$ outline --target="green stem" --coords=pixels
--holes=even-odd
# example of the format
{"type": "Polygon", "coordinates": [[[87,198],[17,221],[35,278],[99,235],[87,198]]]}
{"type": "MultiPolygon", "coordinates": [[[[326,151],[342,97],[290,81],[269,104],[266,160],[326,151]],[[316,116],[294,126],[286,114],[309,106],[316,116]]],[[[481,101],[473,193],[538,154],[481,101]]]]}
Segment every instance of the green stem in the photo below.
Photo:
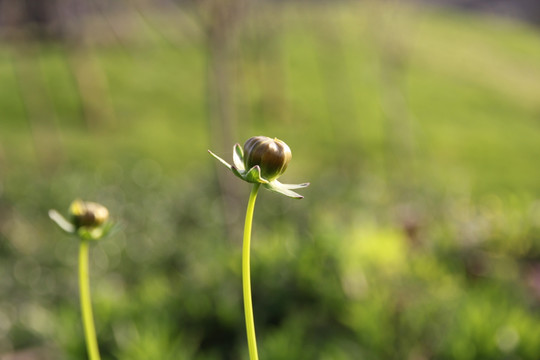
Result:
{"type": "Polygon", "coordinates": [[[255,330],[253,312],[251,291],[250,268],[250,247],[252,222],[256,198],[260,184],[255,183],[251,191],[246,212],[243,242],[242,263],[243,294],[247,336],[250,360],[258,360],[255,330]]]}
{"type": "Polygon", "coordinates": [[[89,249],[89,240],[80,240],[79,259],[79,277],[80,299],[84,330],[88,354],[90,360],[100,360],[100,357],[93,318],[90,294],[88,257],[89,249]]]}

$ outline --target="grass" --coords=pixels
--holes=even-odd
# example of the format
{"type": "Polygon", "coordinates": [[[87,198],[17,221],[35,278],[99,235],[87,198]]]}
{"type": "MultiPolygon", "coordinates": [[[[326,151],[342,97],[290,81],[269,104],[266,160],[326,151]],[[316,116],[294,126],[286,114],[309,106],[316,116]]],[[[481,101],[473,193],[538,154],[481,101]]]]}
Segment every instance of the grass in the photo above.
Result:
{"type": "MultiPolygon", "coordinates": [[[[240,47],[239,81],[233,101],[242,105],[238,120],[241,139],[255,131],[306,140],[311,151],[317,151],[319,143],[330,147],[334,143],[354,146],[364,153],[365,162],[374,161],[389,140],[383,115],[379,72],[377,31],[389,33],[404,50],[407,66],[396,83],[407,102],[406,116],[411,117],[418,158],[444,177],[451,176],[456,169],[469,175],[474,192],[492,191],[517,184],[525,191],[538,192],[538,182],[529,175],[539,151],[536,145],[540,137],[536,120],[540,74],[537,31],[524,25],[496,19],[472,17],[439,11],[409,11],[407,19],[394,27],[367,20],[371,13],[380,16],[381,9],[340,4],[330,9],[332,16],[324,16],[325,8],[312,7],[306,16],[301,16],[298,9],[284,12],[272,6],[267,11],[279,14],[279,26],[268,43],[246,41],[253,48],[240,47]],[[497,172],[501,163],[512,162],[513,171],[497,172]],[[272,100],[269,95],[277,96],[276,103],[264,103],[272,100]],[[408,37],[397,36],[402,30],[408,37]]],[[[35,59],[25,59],[34,70],[42,102],[46,102],[56,129],[44,128],[43,134],[58,132],[65,147],[64,153],[87,154],[96,137],[102,140],[103,159],[109,154],[122,154],[132,149],[163,164],[168,169],[201,163],[208,144],[205,93],[205,59],[203,38],[197,37],[173,46],[164,46],[158,39],[132,48],[98,47],[88,53],[95,66],[101,67],[115,116],[112,134],[90,134],[85,129],[80,101],[66,51],[54,46],[41,45],[35,59]],[[199,154],[197,159],[184,154],[199,154]]],[[[29,161],[31,144],[26,117],[14,71],[17,54],[4,48],[0,63],[0,78],[4,84],[0,99],[6,129],[2,139],[8,160],[29,161]]],[[[265,24],[262,20],[257,31],[264,34],[265,24]]],[[[262,15],[268,28],[272,24],[267,15],[262,15]]],[[[340,152],[330,151],[329,157],[340,152]]]]}

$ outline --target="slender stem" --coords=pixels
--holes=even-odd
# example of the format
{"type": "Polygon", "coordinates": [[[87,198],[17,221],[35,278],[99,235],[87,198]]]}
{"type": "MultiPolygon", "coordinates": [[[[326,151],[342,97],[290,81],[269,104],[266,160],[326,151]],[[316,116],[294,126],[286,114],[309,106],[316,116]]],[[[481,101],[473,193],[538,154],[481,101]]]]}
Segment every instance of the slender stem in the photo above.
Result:
{"type": "Polygon", "coordinates": [[[250,360],[258,360],[253,311],[251,291],[250,268],[250,247],[252,222],[255,203],[260,184],[255,183],[251,191],[246,212],[243,242],[242,263],[243,294],[247,336],[249,353],[250,360]]]}
{"type": "Polygon", "coordinates": [[[90,294],[88,257],[89,249],[89,240],[80,240],[79,261],[79,274],[80,300],[84,330],[88,354],[90,360],[100,360],[100,357],[93,318],[90,294]]]}

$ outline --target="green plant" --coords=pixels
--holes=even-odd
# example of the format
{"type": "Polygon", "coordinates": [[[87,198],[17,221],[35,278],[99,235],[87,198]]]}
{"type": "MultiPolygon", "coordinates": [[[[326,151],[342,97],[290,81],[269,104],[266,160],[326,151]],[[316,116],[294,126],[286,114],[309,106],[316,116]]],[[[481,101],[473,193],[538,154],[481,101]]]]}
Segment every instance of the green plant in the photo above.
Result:
{"type": "Polygon", "coordinates": [[[232,166],[209,150],[210,154],[220,161],[238,177],[246,182],[253,183],[248,202],[246,213],[243,239],[242,262],[242,270],[244,305],[249,354],[251,360],[258,359],[251,295],[250,264],[250,249],[252,222],[256,198],[261,184],[269,190],[294,198],[299,199],[304,197],[291,190],[307,187],[310,183],[296,184],[282,184],[277,179],[286,169],[292,157],[290,148],[282,141],[276,138],[272,139],[264,136],[255,136],[246,141],[243,148],[237,143],[233,149],[233,164],[232,166]]]}
{"type": "Polygon", "coordinates": [[[115,225],[108,221],[109,215],[108,209],[99,204],[92,202],[84,202],[80,200],[75,200],[71,205],[69,209],[70,221],[66,220],[62,215],[55,210],[49,210],[49,217],[63,230],[78,237],[80,241],[79,254],[79,286],[82,317],[84,330],[88,353],[90,360],[99,360],[100,356],[93,318],[90,291],[88,257],[90,241],[94,241],[99,240],[108,235],[115,225]]]}

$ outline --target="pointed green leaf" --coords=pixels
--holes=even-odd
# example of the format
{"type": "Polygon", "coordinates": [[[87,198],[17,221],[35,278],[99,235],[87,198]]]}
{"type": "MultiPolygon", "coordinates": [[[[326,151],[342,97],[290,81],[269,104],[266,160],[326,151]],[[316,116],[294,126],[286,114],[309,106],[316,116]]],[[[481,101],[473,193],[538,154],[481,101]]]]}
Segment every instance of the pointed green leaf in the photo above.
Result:
{"type": "Polygon", "coordinates": [[[277,187],[284,188],[289,190],[296,189],[304,188],[310,185],[310,183],[294,184],[288,184],[280,183],[279,181],[275,180],[271,182],[273,183],[271,184],[277,183],[277,187]]]}
{"type": "Polygon", "coordinates": [[[68,233],[73,234],[75,231],[75,226],[67,220],[59,213],[56,210],[52,209],[48,212],[49,217],[64,231],[68,233]]]}
{"type": "Polygon", "coordinates": [[[85,240],[95,240],[95,239],[91,232],[91,229],[84,226],[77,229],[77,235],[78,235],[80,239],[85,240]]]}
{"type": "Polygon", "coordinates": [[[244,178],[247,181],[251,183],[257,183],[268,184],[268,181],[261,177],[261,172],[260,168],[257,164],[247,172],[244,178]]]}
{"type": "Polygon", "coordinates": [[[234,166],[232,166],[231,169],[234,175],[245,181],[245,171],[240,171],[234,166]]]}
{"type": "Polygon", "coordinates": [[[84,240],[92,240],[96,241],[104,238],[111,235],[119,230],[120,226],[112,222],[108,222],[99,227],[81,227],[76,231],[79,237],[84,240]]]}
{"type": "Polygon", "coordinates": [[[78,236],[83,240],[98,240],[102,238],[103,234],[103,230],[101,227],[95,228],[86,227],[82,226],[84,227],[80,227],[77,231],[78,236]]]}
{"type": "Polygon", "coordinates": [[[242,147],[238,143],[234,145],[233,152],[233,163],[236,168],[241,171],[245,170],[244,163],[244,156],[242,147]]]}
{"type": "Polygon", "coordinates": [[[228,168],[231,170],[232,170],[231,165],[221,158],[212,152],[213,151],[208,150],[209,153],[223,164],[228,168]]]}
{"type": "Polygon", "coordinates": [[[279,193],[292,198],[299,199],[303,199],[303,196],[297,193],[280,186],[272,182],[273,183],[264,184],[264,185],[268,190],[279,193]]]}
{"type": "Polygon", "coordinates": [[[102,226],[102,237],[106,237],[111,236],[119,231],[121,227],[119,224],[111,222],[108,222],[102,226]]]}

